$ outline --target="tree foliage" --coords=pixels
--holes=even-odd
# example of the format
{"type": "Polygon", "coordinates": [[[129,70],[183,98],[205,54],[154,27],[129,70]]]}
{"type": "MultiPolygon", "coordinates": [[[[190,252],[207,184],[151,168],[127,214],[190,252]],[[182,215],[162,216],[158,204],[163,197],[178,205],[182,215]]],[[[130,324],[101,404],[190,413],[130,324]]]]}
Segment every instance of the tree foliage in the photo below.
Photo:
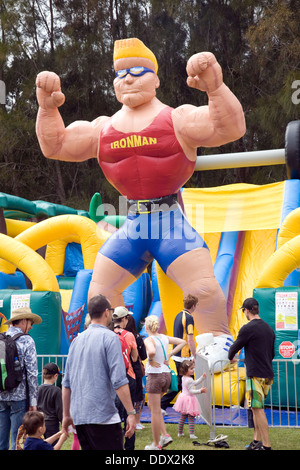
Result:
{"type": "MultiPolygon", "coordinates": [[[[78,164],[52,161],[43,158],[35,133],[37,106],[35,95],[36,74],[43,70],[53,70],[60,76],[66,101],[60,110],[66,125],[76,120],[92,120],[101,115],[112,115],[119,107],[113,92],[113,70],[112,57],[114,40],[137,36],[152,49],[157,57],[161,84],[158,95],[163,102],[175,107],[187,102],[199,106],[207,103],[205,94],[188,88],[186,84],[186,62],[192,54],[206,50],[213,52],[222,66],[225,83],[232,89],[243,105],[247,123],[247,134],[240,140],[217,149],[199,149],[199,154],[283,148],[285,129],[288,122],[299,117],[299,105],[292,102],[293,83],[300,79],[299,60],[300,15],[296,0],[161,0],[0,0],[0,79],[6,84],[6,104],[0,106],[0,191],[34,200],[41,199],[85,208],[94,192],[100,192],[105,202],[115,202],[118,195],[105,179],[95,160],[78,164]]],[[[269,183],[287,177],[283,165],[263,168],[251,168],[205,172],[195,172],[188,184],[192,186],[210,186],[240,182],[269,183]]]]}

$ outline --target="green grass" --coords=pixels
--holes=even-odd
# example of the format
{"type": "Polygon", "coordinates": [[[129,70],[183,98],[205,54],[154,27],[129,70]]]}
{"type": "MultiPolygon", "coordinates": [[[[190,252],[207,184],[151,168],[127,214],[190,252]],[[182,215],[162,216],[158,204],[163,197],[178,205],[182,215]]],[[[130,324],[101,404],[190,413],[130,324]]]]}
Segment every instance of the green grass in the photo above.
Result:
{"type": "MultiPolygon", "coordinates": [[[[223,448],[217,448],[214,446],[200,445],[202,446],[194,446],[188,435],[188,427],[186,424],[184,431],[186,436],[179,438],[177,436],[178,428],[178,424],[167,424],[167,430],[174,440],[167,448],[168,451],[188,450],[195,451],[212,450],[217,451],[244,450],[244,446],[250,443],[253,437],[253,430],[248,428],[240,427],[216,427],[216,434],[227,435],[226,441],[229,445],[229,449],[223,448]]],[[[300,428],[269,428],[271,444],[273,450],[300,450],[300,428]]],[[[152,443],[151,423],[144,423],[145,429],[136,431],[136,450],[144,450],[145,445],[152,443]]],[[[195,425],[195,433],[198,437],[197,442],[206,444],[210,436],[210,430],[208,426],[204,425],[195,425]]],[[[64,443],[63,450],[71,450],[72,444],[72,436],[71,433],[69,439],[64,443]]]]}

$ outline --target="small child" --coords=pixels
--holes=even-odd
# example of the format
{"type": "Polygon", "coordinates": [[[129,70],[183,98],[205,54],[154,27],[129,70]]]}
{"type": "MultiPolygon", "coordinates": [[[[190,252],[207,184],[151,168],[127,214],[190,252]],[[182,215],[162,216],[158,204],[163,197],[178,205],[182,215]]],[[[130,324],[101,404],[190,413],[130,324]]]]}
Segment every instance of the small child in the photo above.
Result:
{"type": "Polygon", "coordinates": [[[23,427],[24,431],[27,435],[23,449],[24,450],[60,450],[63,444],[68,437],[67,434],[60,431],[49,438],[44,440],[42,437],[44,435],[46,427],[45,426],[45,419],[43,413],[36,411],[29,411],[24,415],[23,422],[23,427]],[[53,443],[58,439],[57,443],[53,447],[53,443]]]}
{"type": "Polygon", "coordinates": [[[37,409],[43,413],[44,412],[46,429],[45,434],[45,438],[50,437],[58,432],[62,421],[62,393],[61,388],[55,385],[58,377],[61,373],[56,363],[48,363],[43,366],[43,375],[44,383],[40,386],[38,390],[37,409]]]}
{"type": "Polygon", "coordinates": [[[182,376],[182,391],[179,395],[173,407],[177,412],[181,413],[178,430],[178,437],[184,436],[183,431],[183,427],[187,417],[188,418],[189,432],[190,438],[197,439],[194,433],[194,420],[195,416],[199,416],[201,412],[200,406],[196,394],[205,393],[207,392],[207,388],[203,387],[197,390],[193,387],[199,384],[206,378],[206,374],[203,374],[199,379],[195,380],[193,379],[195,366],[193,362],[185,359],[180,366],[180,373],[182,376]]]}

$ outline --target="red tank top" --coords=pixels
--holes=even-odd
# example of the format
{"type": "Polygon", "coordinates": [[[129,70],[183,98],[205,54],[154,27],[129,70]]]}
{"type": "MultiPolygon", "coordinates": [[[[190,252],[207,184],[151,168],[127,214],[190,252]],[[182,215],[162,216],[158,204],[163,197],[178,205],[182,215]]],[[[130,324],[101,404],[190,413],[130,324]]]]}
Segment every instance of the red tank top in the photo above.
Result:
{"type": "Polygon", "coordinates": [[[121,194],[129,199],[151,199],[177,193],[193,173],[195,164],[186,157],[175,135],[171,116],[172,108],[166,106],[148,127],[139,132],[131,133],[120,132],[113,128],[110,118],[105,124],[101,132],[98,156],[99,164],[106,178],[121,194]]]}

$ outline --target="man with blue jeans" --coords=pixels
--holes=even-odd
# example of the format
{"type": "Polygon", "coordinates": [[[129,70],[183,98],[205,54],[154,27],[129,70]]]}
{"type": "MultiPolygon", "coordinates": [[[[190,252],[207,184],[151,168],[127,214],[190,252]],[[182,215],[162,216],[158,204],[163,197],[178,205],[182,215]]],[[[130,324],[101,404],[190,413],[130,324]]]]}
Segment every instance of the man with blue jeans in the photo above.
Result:
{"type": "Polygon", "coordinates": [[[8,450],[11,440],[11,449],[15,450],[15,443],[19,427],[21,426],[24,415],[28,410],[37,410],[38,379],[37,356],[34,339],[27,334],[32,328],[33,324],[38,324],[42,322],[42,318],[33,313],[30,308],[24,307],[12,311],[10,319],[5,322],[5,324],[11,325],[6,334],[12,336],[21,333],[22,335],[16,339],[16,343],[21,367],[23,371],[22,381],[14,390],[0,392],[0,450],[8,450]]]}
{"type": "Polygon", "coordinates": [[[82,450],[123,450],[123,435],[120,417],[115,404],[116,393],[121,401],[127,413],[127,425],[125,437],[131,438],[135,430],[135,412],[130,395],[129,386],[122,354],[121,344],[117,335],[106,326],[111,323],[113,310],[107,298],[99,294],[90,299],[88,306],[88,311],[92,322],[87,329],[73,340],[70,347],[62,385],[63,409],[63,418],[62,427],[63,431],[68,432],[68,425],[75,425],[78,437],[82,450]]]}

